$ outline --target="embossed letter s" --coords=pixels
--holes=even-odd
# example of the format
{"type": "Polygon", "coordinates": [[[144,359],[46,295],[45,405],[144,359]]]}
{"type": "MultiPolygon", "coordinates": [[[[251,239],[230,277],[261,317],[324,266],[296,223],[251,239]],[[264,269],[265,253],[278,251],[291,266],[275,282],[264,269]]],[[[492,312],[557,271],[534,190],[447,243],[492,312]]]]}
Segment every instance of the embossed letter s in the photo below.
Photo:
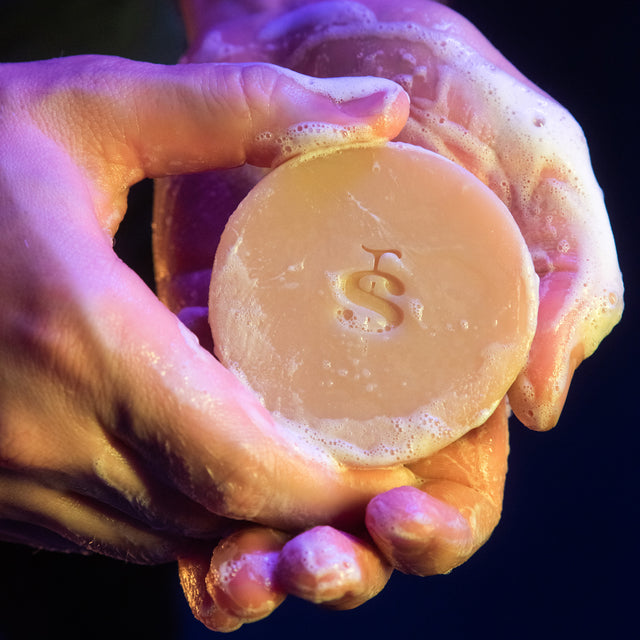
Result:
{"type": "Polygon", "coordinates": [[[385,297],[382,287],[390,294],[395,296],[402,295],[405,290],[405,286],[399,278],[392,274],[380,269],[379,264],[382,257],[386,254],[393,254],[399,258],[403,257],[401,251],[394,249],[370,249],[362,244],[362,248],[374,258],[373,269],[357,271],[350,274],[344,279],[344,293],[347,298],[356,305],[371,310],[383,317],[387,323],[384,330],[389,330],[400,325],[404,318],[404,313],[399,306],[385,297]],[[377,287],[378,281],[381,281],[381,286],[377,287]]]}

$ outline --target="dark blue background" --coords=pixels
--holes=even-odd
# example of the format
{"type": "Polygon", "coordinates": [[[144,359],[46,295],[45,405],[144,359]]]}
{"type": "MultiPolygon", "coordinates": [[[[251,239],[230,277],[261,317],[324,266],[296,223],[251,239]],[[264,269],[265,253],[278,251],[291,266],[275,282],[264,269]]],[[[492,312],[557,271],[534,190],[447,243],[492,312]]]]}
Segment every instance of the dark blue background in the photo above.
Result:
{"type": "MultiPolygon", "coordinates": [[[[383,593],[353,612],[328,612],[291,599],[266,621],[244,627],[233,635],[234,640],[253,638],[334,638],[401,636],[453,640],[475,637],[501,639],[625,637],[634,632],[638,594],[638,528],[640,516],[637,476],[639,436],[637,245],[638,126],[637,103],[639,10],[637,0],[611,1],[595,10],[593,4],[578,1],[546,0],[524,3],[495,0],[461,0],[452,5],[478,25],[502,52],[534,81],[571,110],[586,131],[596,174],[605,192],[627,290],[625,318],[594,356],[578,369],[559,427],[546,434],[531,433],[514,421],[512,425],[512,449],[502,521],[489,542],[469,562],[449,575],[423,579],[395,575],[383,593]]],[[[66,557],[0,544],[0,639],[48,638],[61,634],[69,638],[216,638],[189,617],[179,592],[173,567],[135,567],[102,558],[66,557]]],[[[112,53],[161,62],[174,62],[184,43],[174,6],[168,1],[0,1],[0,60],[22,60],[80,53],[112,53]]],[[[149,279],[148,252],[149,184],[134,189],[127,224],[130,239],[118,238],[118,249],[149,279]]]]}

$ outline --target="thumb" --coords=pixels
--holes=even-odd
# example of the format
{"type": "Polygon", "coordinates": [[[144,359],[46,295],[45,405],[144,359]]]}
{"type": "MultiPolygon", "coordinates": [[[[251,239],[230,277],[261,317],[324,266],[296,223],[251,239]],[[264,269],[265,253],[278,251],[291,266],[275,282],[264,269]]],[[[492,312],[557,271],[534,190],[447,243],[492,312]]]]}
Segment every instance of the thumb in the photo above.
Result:
{"type": "Polygon", "coordinates": [[[194,170],[237,166],[247,162],[260,166],[272,166],[296,154],[318,147],[330,147],[350,142],[392,138],[400,132],[408,115],[408,97],[398,85],[387,80],[375,78],[312,78],[270,64],[204,64],[167,67],[145,66],[142,73],[137,69],[136,86],[132,86],[126,99],[127,107],[133,106],[135,112],[123,124],[124,134],[139,152],[138,161],[148,177],[194,170]]]}
{"type": "Polygon", "coordinates": [[[619,321],[622,311],[622,286],[593,287],[583,283],[576,284],[576,273],[558,271],[541,278],[541,292],[537,328],[526,365],[510,389],[508,395],[512,409],[521,422],[532,429],[544,431],[552,428],[558,421],[566,399],[574,372],[583,360],[594,352],[599,343],[619,321]]]}
{"type": "MultiPolygon", "coordinates": [[[[258,166],[273,166],[294,155],[308,150],[356,142],[391,138],[398,134],[408,117],[409,99],[403,90],[392,81],[376,78],[312,78],[269,64],[196,64],[165,66],[101,56],[84,56],[40,63],[33,67],[37,115],[53,136],[75,155],[77,163],[86,168],[102,193],[101,203],[104,208],[127,187],[143,178],[238,166],[247,162],[258,166]]],[[[124,211],[120,200],[120,218],[124,211]]]]}

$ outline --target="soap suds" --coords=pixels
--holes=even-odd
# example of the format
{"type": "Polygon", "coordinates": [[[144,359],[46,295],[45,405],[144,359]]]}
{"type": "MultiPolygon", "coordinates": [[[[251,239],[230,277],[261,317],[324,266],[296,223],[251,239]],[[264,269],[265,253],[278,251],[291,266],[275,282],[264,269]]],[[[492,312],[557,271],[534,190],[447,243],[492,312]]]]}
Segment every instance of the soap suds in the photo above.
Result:
{"type": "MultiPolygon", "coordinates": [[[[411,94],[412,113],[399,139],[432,150],[469,169],[502,199],[518,222],[533,251],[539,249],[540,220],[531,216],[541,189],[551,178],[556,185],[544,202],[555,223],[548,226],[549,240],[571,224],[577,235],[573,238],[559,236],[554,245],[556,255],[548,257],[552,262],[573,254],[577,268],[572,287],[584,304],[583,320],[574,335],[584,342],[588,356],[621,317],[623,288],[604,200],[591,167],[586,141],[578,123],[561,105],[523,79],[513,76],[456,36],[457,30],[446,20],[430,25],[417,11],[412,21],[403,22],[401,8],[393,14],[401,20],[384,22],[371,13],[350,16],[352,21],[326,19],[297,41],[293,36],[296,19],[303,20],[304,12],[299,13],[286,25],[281,21],[278,39],[286,54],[278,62],[307,74],[322,76],[335,75],[379,76],[393,79],[411,94]],[[603,287],[616,294],[616,304],[603,305],[597,291],[603,287]]],[[[561,314],[556,322],[565,321],[561,314]]]]}

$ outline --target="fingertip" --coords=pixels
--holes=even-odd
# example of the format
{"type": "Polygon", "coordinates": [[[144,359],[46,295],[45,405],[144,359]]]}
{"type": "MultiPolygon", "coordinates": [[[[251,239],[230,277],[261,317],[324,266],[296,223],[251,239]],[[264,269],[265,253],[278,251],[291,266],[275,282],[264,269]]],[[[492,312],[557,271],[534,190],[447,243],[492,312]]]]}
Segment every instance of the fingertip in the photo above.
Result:
{"type": "Polygon", "coordinates": [[[377,594],[384,586],[390,577],[391,569],[364,541],[328,526],[318,526],[297,536],[287,543],[283,549],[278,563],[277,574],[278,579],[287,592],[308,601],[335,609],[349,609],[357,607],[377,594]]]}
{"type": "Polygon", "coordinates": [[[367,528],[377,546],[395,568],[405,573],[420,575],[430,575],[446,573],[466,560],[473,551],[473,534],[468,522],[457,509],[414,487],[398,487],[376,497],[368,504],[365,521],[367,528]]]}
{"type": "MultiPolygon", "coordinates": [[[[247,150],[247,160],[254,165],[274,167],[297,155],[353,144],[369,143],[387,141],[398,135],[406,123],[409,113],[409,97],[397,83],[383,78],[371,77],[347,77],[315,78],[271,65],[263,65],[258,70],[263,73],[269,71],[278,75],[278,80],[268,99],[277,108],[279,122],[267,122],[255,128],[260,130],[247,150]]],[[[258,103],[255,97],[250,104],[258,103]]],[[[249,66],[244,72],[251,73],[249,66]]]]}
{"type": "Polygon", "coordinates": [[[221,542],[213,551],[207,546],[191,549],[178,559],[180,584],[195,618],[213,631],[226,632],[235,631],[246,623],[257,621],[271,614],[285,599],[285,592],[274,581],[274,569],[279,551],[288,537],[272,529],[256,527],[238,531],[221,542]]]}
{"type": "Polygon", "coordinates": [[[229,632],[237,630],[244,623],[241,619],[222,610],[209,593],[206,584],[206,577],[210,568],[211,550],[192,550],[188,553],[178,558],[179,579],[184,595],[195,618],[209,629],[214,631],[229,632]]]}
{"type": "Polygon", "coordinates": [[[278,584],[275,578],[275,569],[281,547],[287,539],[285,535],[272,529],[254,528],[238,532],[223,541],[212,553],[210,569],[205,579],[207,591],[218,606],[223,612],[243,623],[257,621],[271,614],[285,600],[285,593],[278,584]]]}
{"type": "Polygon", "coordinates": [[[360,580],[360,571],[355,560],[351,543],[344,534],[328,526],[318,526],[295,537],[284,546],[278,564],[277,573],[279,581],[290,594],[318,604],[334,601],[341,597],[346,583],[352,583],[360,580]]]}
{"type": "Polygon", "coordinates": [[[390,91],[388,95],[387,107],[383,115],[374,127],[374,131],[382,137],[391,140],[398,136],[406,124],[410,114],[410,98],[407,92],[398,85],[395,85],[395,91],[390,91]]]}
{"type": "Polygon", "coordinates": [[[519,421],[527,427],[536,431],[547,431],[555,427],[559,420],[566,401],[575,370],[584,359],[584,346],[580,343],[572,347],[559,343],[557,334],[553,336],[535,337],[526,367],[520,374],[508,392],[509,404],[519,421]]]}
{"type": "Polygon", "coordinates": [[[379,78],[357,78],[356,80],[369,89],[369,93],[361,97],[353,98],[345,102],[338,102],[341,111],[349,116],[369,122],[374,136],[384,139],[393,139],[398,135],[406,123],[409,116],[410,99],[405,90],[393,81],[379,78]]]}

